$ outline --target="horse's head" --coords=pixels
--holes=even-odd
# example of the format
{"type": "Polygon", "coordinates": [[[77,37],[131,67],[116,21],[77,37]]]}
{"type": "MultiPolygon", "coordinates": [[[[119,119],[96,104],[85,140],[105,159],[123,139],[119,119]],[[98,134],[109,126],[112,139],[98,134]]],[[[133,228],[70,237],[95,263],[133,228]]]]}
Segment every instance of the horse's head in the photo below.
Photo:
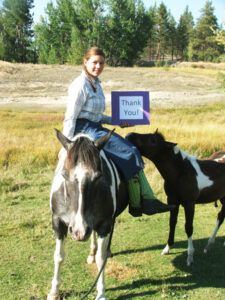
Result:
{"type": "Polygon", "coordinates": [[[56,130],[57,137],[60,142],[66,151],[66,154],[64,158],[64,165],[62,170],[62,174],[64,178],[64,197],[66,202],[69,218],[69,231],[74,239],[80,241],[87,240],[92,232],[95,220],[93,211],[96,210],[96,204],[93,199],[96,192],[96,186],[101,179],[102,175],[102,164],[100,155],[100,151],[113,133],[111,132],[94,142],[86,135],[77,135],[74,140],[70,140],[63,135],[60,131],[56,130]]]}
{"type": "Polygon", "coordinates": [[[167,150],[172,148],[177,145],[176,144],[171,142],[166,141],[164,137],[157,129],[154,133],[143,134],[137,133],[129,133],[126,137],[127,140],[137,147],[141,154],[142,155],[151,160],[161,153],[164,153],[167,148],[167,150]]]}

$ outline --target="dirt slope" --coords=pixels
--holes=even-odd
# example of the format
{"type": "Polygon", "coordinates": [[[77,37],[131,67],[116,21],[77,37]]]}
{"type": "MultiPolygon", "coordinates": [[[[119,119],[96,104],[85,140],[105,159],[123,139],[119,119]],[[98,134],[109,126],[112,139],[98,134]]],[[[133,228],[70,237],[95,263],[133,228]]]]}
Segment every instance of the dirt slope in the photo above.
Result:
{"type": "MultiPolygon", "coordinates": [[[[101,77],[103,87],[108,103],[110,100],[110,92],[113,90],[145,90],[150,91],[151,106],[164,106],[168,107],[182,105],[188,105],[203,104],[213,102],[225,101],[225,92],[221,87],[218,77],[219,72],[225,72],[225,65],[215,65],[211,64],[203,67],[201,65],[190,68],[190,64],[184,63],[172,68],[114,68],[106,67],[101,77]]],[[[65,108],[67,91],[67,88],[72,79],[79,74],[82,66],[53,65],[12,64],[7,62],[0,61],[0,107],[29,107],[50,108],[54,109],[61,108],[65,108]]]]}

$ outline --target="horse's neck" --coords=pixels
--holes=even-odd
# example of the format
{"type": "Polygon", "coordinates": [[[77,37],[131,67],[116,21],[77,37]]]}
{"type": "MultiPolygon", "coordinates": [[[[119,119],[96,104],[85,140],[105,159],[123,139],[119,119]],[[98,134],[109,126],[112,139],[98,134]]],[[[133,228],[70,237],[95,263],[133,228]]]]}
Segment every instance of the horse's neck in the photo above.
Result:
{"type": "Polygon", "coordinates": [[[171,155],[171,157],[164,157],[160,156],[156,159],[153,162],[164,180],[169,180],[169,181],[173,180],[178,177],[177,170],[177,162],[174,156],[171,155]]]}

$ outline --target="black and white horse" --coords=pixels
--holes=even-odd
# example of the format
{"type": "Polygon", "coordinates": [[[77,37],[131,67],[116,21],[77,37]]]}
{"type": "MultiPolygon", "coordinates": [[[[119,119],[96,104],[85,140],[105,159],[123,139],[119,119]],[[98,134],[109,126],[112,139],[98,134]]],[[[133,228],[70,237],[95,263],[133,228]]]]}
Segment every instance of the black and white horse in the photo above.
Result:
{"type": "MultiPolygon", "coordinates": [[[[50,200],[52,212],[52,223],[54,231],[56,235],[56,247],[54,257],[54,274],[50,291],[48,295],[48,300],[59,300],[60,267],[64,257],[64,241],[68,232],[75,241],[85,241],[90,237],[91,233],[96,232],[98,236],[96,259],[98,270],[101,269],[107,256],[107,251],[109,240],[114,218],[120,214],[126,207],[128,203],[128,197],[126,185],[120,178],[119,174],[113,162],[107,159],[102,149],[110,137],[112,132],[94,142],[86,135],[77,135],[72,141],[66,138],[62,133],[57,130],[57,136],[62,145],[65,150],[59,161],[52,184],[50,200]]],[[[97,295],[96,300],[105,300],[104,273],[104,268],[97,282],[97,295]]],[[[96,251],[95,238],[93,234],[91,252],[89,258],[92,261],[96,251]]]]}
{"type": "Polygon", "coordinates": [[[184,207],[186,223],[185,224],[185,229],[188,239],[188,249],[187,266],[193,262],[194,249],[192,240],[193,228],[193,223],[195,208],[195,204],[201,204],[213,202],[219,199],[222,205],[222,207],[218,215],[216,226],[204,250],[205,254],[215,241],[215,238],[219,228],[224,220],[225,216],[225,175],[224,152],[218,152],[209,159],[205,160],[201,160],[184,152],[174,143],[166,141],[162,134],[156,131],[154,134],[145,134],[131,133],[126,138],[137,147],[142,155],[152,161],[160,173],[164,180],[164,187],[167,198],[168,204],[173,204],[177,207],[170,212],[170,226],[168,242],[161,254],[168,254],[174,242],[175,229],[180,205],[184,207]]]}

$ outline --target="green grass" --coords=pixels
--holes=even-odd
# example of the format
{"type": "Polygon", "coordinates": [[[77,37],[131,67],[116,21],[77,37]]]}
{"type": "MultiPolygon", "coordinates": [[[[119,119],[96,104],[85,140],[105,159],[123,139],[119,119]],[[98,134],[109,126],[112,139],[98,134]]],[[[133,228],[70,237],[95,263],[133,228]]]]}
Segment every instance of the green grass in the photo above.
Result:
{"type": "MultiPolygon", "coordinates": [[[[50,288],[50,284],[53,273],[53,255],[55,242],[51,227],[51,215],[49,207],[49,192],[58,151],[60,147],[55,137],[53,127],[62,128],[62,114],[55,112],[41,113],[29,112],[1,111],[0,157],[0,204],[1,210],[0,217],[0,299],[7,300],[25,299],[30,300],[45,299],[50,288]]],[[[186,253],[187,243],[184,228],[184,214],[181,208],[176,234],[176,244],[170,255],[161,257],[160,253],[167,241],[169,214],[163,214],[150,217],[133,218],[126,211],[118,218],[112,243],[113,258],[109,259],[106,271],[106,286],[108,299],[133,299],[137,300],[150,299],[189,299],[193,300],[218,299],[224,299],[225,295],[224,284],[225,280],[224,255],[224,228],[220,230],[214,247],[207,255],[203,254],[203,249],[214,227],[218,210],[212,203],[204,206],[197,206],[194,227],[195,263],[190,267],[186,267],[186,253]]],[[[203,157],[224,146],[225,139],[224,116],[225,103],[193,108],[152,110],[152,124],[149,128],[145,126],[135,127],[128,129],[117,129],[117,132],[123,135],[132,130],[141,132],[152,131],[158,127],[165,135],[167,139],[178,143],[182,148],[190,153],[203,157]]],[[[68,238],[66,244],[66,258],[62,270],[62,282],[61,289],[63,298],[70,300],[76,299],[88,289],[95,279],[96,271],[95,266],[86,266],[86,259],[89,248],[89,242],[77,243],[68,238]]],[[[154,166],[146,160],[146,173],[158,197],[165,201],[165,197],[162,187],[163,182],[154,166]]],[[[94,299],[95,291],[87,298],[94,299]]]]}

